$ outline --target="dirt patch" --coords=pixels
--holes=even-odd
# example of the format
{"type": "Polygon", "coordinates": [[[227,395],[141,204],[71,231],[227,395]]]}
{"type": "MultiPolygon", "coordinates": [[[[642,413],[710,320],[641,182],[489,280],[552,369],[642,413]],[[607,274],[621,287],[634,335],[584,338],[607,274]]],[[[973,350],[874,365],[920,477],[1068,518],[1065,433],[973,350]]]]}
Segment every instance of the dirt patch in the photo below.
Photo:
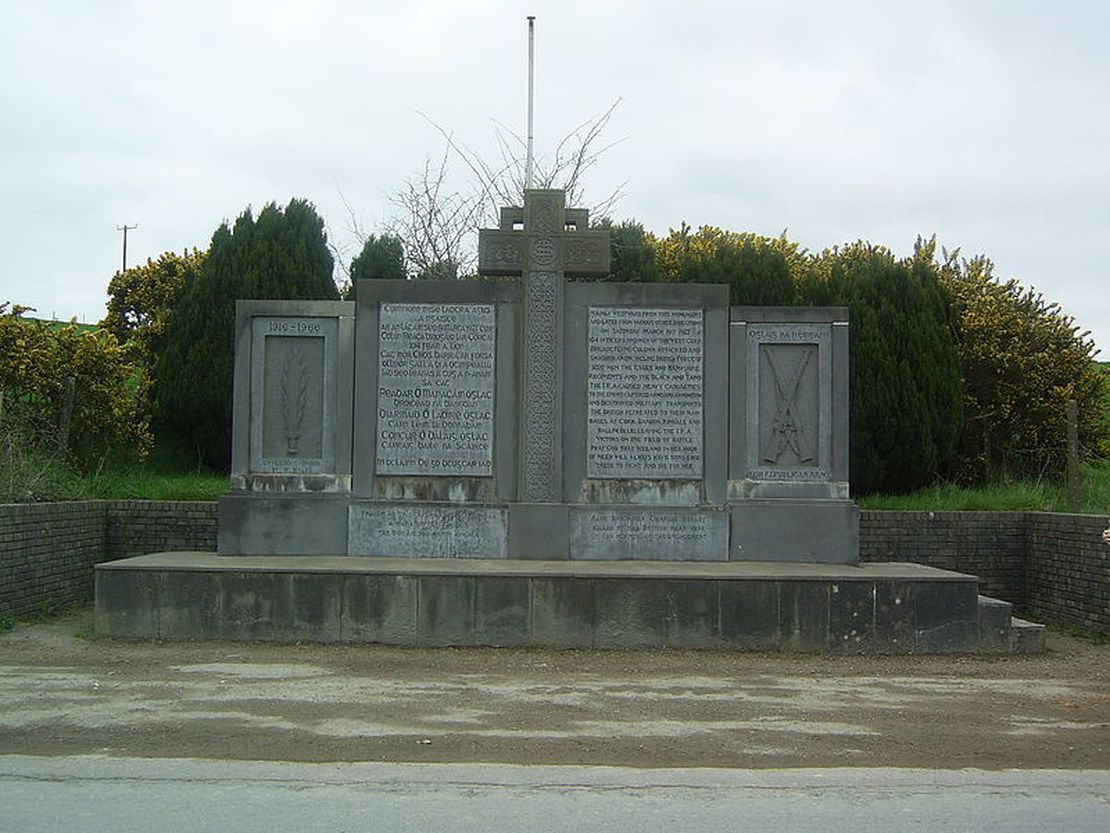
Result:
{"type": "Polygon", "coordinates": [[[1021,768],[1110,768],[1110,647],[1050,633],[1045,655],[1005,657],[848,657],[684,651],[560,651],[504,649],[403,649],[395,647],[96,641],[87,639],[90,613],[85,610],[48,625],[22,626],[0,636],[0,754],[105,754],[302,761],[393,761],[611,764],[644,767],[711,766],[738,767],[859,766],[1021,768]]]}

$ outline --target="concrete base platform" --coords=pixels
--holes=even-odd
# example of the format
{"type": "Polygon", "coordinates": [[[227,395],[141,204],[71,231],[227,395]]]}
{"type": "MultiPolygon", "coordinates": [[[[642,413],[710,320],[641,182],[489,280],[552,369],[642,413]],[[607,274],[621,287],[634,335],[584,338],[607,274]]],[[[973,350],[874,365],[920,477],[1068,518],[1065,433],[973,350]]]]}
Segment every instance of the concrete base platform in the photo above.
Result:
{"type": "Polygon", "coordinates": [[[879,563],[856,566],[768,562],[601,562],[269,556],[235,557],[199,552],[166,552],[101,564],[96,567],[95,630],[101,637],[386,643],[416,646],[542,646],[576,648],[700,648],[851,653],[927,653],[997,651],[1003,642],[994,608],[982,615],[976,577],[913,564],[879,563]]]}

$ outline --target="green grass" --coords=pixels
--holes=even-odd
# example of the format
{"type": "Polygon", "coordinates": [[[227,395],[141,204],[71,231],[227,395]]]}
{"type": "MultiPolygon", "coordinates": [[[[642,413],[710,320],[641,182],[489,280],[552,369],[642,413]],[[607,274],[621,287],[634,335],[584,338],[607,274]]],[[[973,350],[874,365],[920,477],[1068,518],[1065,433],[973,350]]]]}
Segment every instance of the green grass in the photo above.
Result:
{"type": "MultiPolygon", "coordinates": [[[[916,511],[1045,511],[1070,512],[1066,483],[1051,481],[1013,481],[972,488],[961,487],[951,484],[939,484],[905,495],[874,495],[857,499],[862,509],[916,511]]],[[[1087,514],[1110,514],[1110,461],[1101,461],[1082,466],[1080,512],[1087,514]]]]}
{"type": "Polygon", "coordinates": [[[150,470],[144,467],[137,467],[127,471],[107,471],[82,478],[80,488],[86,497],[104,499],[187,500],[214,500],[228,490],[228,476],[205,473],[168,473],[150,470]]]}

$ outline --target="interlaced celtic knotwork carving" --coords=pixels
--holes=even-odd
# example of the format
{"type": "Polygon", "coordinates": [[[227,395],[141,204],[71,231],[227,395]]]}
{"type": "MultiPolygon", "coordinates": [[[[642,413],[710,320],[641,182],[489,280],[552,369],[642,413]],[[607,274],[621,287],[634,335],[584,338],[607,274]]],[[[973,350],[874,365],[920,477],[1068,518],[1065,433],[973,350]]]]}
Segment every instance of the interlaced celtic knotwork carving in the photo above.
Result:
{"type": "Polygon", "coordinates": [[[556,214],[556,207],[553,200],[547,199],[537,199],[530,217],[530,223],[527,227],[532,233],[545,234],[552,234],[558,230],[556,214]]]}
{"type": "Polygon", "coordinates": [[[520,241],[500,239],[492,241],[487,247],[487,256],[492,265],[504,267],[521,266],[523,262],[520,241]]]}
{"type": "Polygon", "coordinates": [[[604,258],[600,243],[596,241],[569,239],[566,245],[566,261],[569,266],[584,266],[600,264],[604,258]]]}
{"type": "Polygon", "coordinates": [[[527,282],[525,324],[525,355],[523,449],[521,496],[525,500],[545,501],[559,499],[555,493],[556,407],[557,344],[556,339],[558,318],[557,299],[557,274],[548,272],[531,273],[527,282]]]}
{"type": "Polygon", "coordinates": [[[536,266],[543,268],[549,268],[555,261],[557,250],[556,244],[554,239],[550,237],[542,237],[533,239],[531,250],[532,258],[532,263],[536,266]]]}

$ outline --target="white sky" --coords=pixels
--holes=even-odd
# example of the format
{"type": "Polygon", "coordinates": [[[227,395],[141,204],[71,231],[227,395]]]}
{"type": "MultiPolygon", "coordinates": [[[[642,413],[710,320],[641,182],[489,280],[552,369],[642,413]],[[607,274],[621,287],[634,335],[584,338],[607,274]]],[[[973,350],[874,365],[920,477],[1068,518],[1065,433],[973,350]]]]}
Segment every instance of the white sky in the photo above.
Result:
{"type": "Polygon", "coordinates": [[[303,196],[313,201],[348,258],[357,253],[343,196],[369,232],[389,218],[388,194],[443,150],[443,141],[418,110],[492,158],[495,120],[524,132],[526,14],[537,15],[536,144],[541,156],[570,129],[621,100],[605,138],[625,140],[602,158],[585,184],[595,200],[627,182],[613,220],[636,218],[659,235],[683,222],[790,237],[813,251],[862,238],[909,255],[916,236],[936,233],[942,245],[992,257],[1000,275],[1034,286],[1076,318],[1110,359],[1110,297],[1106,276],[1110,238],[1110,4],[1097,0],[1038,0],[634,2],[615,0],[441,3],[397,0],[74,2],[0,0],[0,298],[35,307],[41,315],[96,321],[103,315],[106,285],[121,261],[121,224],[139,224],[129,235],[128,264],[135,265],[166,251],[206,247],[215,228],[247,207],[303,196]]]}

